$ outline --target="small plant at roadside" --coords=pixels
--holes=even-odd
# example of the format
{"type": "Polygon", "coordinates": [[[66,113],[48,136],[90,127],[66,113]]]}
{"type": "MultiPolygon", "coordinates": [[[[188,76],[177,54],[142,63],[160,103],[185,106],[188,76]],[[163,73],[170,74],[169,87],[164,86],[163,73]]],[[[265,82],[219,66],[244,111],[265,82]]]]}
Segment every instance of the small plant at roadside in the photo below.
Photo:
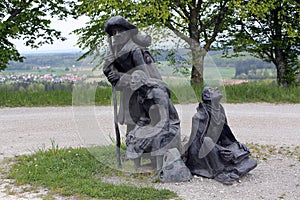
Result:
{"type": "Polygon", "coordinates": [[[283,146],[267,145],[263,145],[251,143],[247,143],[247,146],[250,148],[252,156],[253,157],[258,160],[266,160],[271,156],[280,154],[286,156],[290,158],[296,158],[300,163],[300,146],[283,146]]]}

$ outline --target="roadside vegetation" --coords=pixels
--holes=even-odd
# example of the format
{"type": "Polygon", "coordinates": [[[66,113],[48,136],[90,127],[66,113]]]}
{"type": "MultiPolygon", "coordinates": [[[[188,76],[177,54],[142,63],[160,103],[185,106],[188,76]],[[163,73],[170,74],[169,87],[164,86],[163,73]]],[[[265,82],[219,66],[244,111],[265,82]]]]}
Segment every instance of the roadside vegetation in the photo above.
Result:
{"type": "MultiPolygon", "coordinates": [[[[58,84],[53,83],[48,85],[48,90],[46,86],[41,84],[32,83],[31,86],[25,87],[21,85],[14,85],[0,84],[0,107],[20,107],[49,106],[70,106],[77,100],[73,98],[92,96],[92,99],[88,102],[80,101],[84,104],[100,106],[101,105],[111,105],[112,101],[111,92],[111,87],[99,86],[91,83],[87,84],[82,84],[74,86],[72,83],[58,84]],[[76,90],[80,87],[80,94],[74,95],[73,90],[75,86],[76,90]]],[[[300,87],[296,86],[287,88],[283,88],[276,85],[269,81],[261,81],[257,82],[252,82],[233,85],[225,85],[225,91],[222,92],[226,98],[227,103],[269,102],[270,103],[300,103],[300,87]]],[[[201,100],[201,91],[203,87],[199,86],[194,90],[187,84],[175,84],[173,80],[173,86],[171,82],[169,85],[173,93],[172,98],[173,103],[194,103],[198,101],[197,98],[201,100]]]]}
{"type": "Polygon", "coordinates": [[[226,97],[228,103],[242,103],[253,102],[251,103],[257,102],[280,103],[300,103],[300,86],[292,86],[288,88],[279,87],[274,83],[270,83],[261,81],[263,82],[253,82],[234,85],[230,85],[226,86],[226,97]]]}
{"type": "MultiPolygon", "coordinates": [[[[5,173],[8,179],[14,179],[14,184],[18,185],[31,184],[31,191],[41,187],[50,189],[48,194],[44,194],[44,199],[52,199],[54,195],[58,194],[66,197],[71,196],[77,199],[156,199],[179,199],[174,192],[167,190],[159,190],[149,186],[149,178],[155,174],[143,173],[136,174],[124,172],[116,170],[116,161],[111,157],[115,157],[115,145],[108,146],[94,147],[89,149],[83,148],[66,148],[60,149],[52,142],[52,147],[48,150],[39,150],[33,154],[29,155],[24,155],[18,156],[10,160],[10,171],[5,173]],[[104,179],[117,176],[120,182],[116,184],[108,183],[104,179]]],[[[275,155],[282,155],[300,161],[300,146],[285,146],[263,145],[250,143],[246,145],[251,149],[252,155],[259,163],[275,155]]]]}
{"type": "Polygon", "coordinates": [[[273,145],[265,145],[250,143],[245,144],[250,148],[251,152],[251,156],[259,162],[263,161],[264,160],[268,160],[271,156],[278,155],[283,155],[283,156],[297,160],[300,162],[300,146],[288,145],[283,145],[279,146],[273,145]]]}
{"type": "Polygon", "coordinates": [[[150,199],[173,199],[177,196],[175,193],[168,190],[159,190],[152,187],[134,186],[133,184],[127,185],[125,183],[116,185],[102,181],[103,177],[117,176],[125,179],[127,178],[134,179],[135,184],[141,183],[145,185],[146,181],[148,177],[134,177],[134,175],[126,176],[121,172],[117,170],[114,170],[113,166],[108,166],[106,162],[108,160],[115,156],[115,146],[101,147],[97,148],[97,152],[102,156],[100,160],[95,158],[86,148],[69,148],[59,149],[57,146],[53,145],[49,150],[40,150],[31,155],[24,155],[16,157],[7,176],[11,179],[15,179],[17,185],[29,184],[33,186],[41,186],[50,189],[52,194],[59,194],[65,196],[73,196],[77,199],[150,199]]]}

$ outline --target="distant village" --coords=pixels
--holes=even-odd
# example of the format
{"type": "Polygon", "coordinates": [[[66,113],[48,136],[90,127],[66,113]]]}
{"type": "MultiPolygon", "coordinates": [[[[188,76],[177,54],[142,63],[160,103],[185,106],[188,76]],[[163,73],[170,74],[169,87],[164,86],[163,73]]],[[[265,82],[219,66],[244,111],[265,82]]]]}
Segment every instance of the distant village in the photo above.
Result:
{"type": "Polygon", "coordinates": [[[84,67],[83,61],[75,61],[82,55],[77,53],[56,53],[54,54],[30,54],[26,55],[26,59],[22,62],[11,62],[6,70],[0,72],[0,83],[64,83],[69,82],[73,83],[82,81],[86,80],[91,73],[93,67],[84,67]]]}
{"type": "Polygon", "coordinates": [[[0,83],[6,83],[25,82],[29,83],[38,82],[52,82],[56,83],[69,82],[76,82],[84,80],[86,77],[86,75],[66,74],[59,76],[55,74],[39,74],[27,73],[23,73],[19,75],[11,74],[1,74],[0,77],[0,83]]]}
{"type": "Polygon", "coordinates": [[[75,67],[73,64],[72,67],[68,67],[61,69],[62,68],[54,68],[50,66],[31,66],[29,69],[28,66],[25,70],[20,68],[21,69],[12,69],[14,70],[9,69],[3,72],[0,72],[0,83],[24,83],[47,82],[57,83],[70,82],[77,82],[85,80],[88,77],[84,73],[78,74],[78,72],[87,72],[86,74],[90,74],[88,73],[91,72],[91,68],[89,68],[75,67]],[[58,69],[59,73],[56,74],[57,70],[58,69]]]}

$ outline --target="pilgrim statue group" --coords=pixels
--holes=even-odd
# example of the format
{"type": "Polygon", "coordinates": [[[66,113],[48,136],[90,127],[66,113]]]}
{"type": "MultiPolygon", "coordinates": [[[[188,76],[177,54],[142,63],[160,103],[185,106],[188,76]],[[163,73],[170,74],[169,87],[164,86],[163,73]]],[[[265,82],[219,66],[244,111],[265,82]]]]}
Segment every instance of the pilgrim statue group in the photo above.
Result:
{"type": "Polygon", "coordinates": [[[106,20],[105,30],[109,37],[109,52],[105,59],[103,71],[113,88],[119,92],[119,107],[117,117],[117,123],[126,125],[126,149],[125,160],[132,160],[136,169],[141,167],[141,158],[150,159],[152,167],[157,171],[158,177],[161,182],[174,182],[190,180],[195,175],[213,179],[227,185],[233,184],[257,165],[256,161],[250,157],[250,151],[247,146],[236,139],[229,126],[224,109],[220,102],[223,97],[218,88],[206,87],[202,90],[202,102],[200,102],[192,119],[191,132],[189,140],[184,146],[181,142],[180,120],[176,109],[171,100],[171,92],[158,71],[154,59],[148,49],[151,44],[151,38],[138,32],[138,28],[119,15],[106,20]]]}

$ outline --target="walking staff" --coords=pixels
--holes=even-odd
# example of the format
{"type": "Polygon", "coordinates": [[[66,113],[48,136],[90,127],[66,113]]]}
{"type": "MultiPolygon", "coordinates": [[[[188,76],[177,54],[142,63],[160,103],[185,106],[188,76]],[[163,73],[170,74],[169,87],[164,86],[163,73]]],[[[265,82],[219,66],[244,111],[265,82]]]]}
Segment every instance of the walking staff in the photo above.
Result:
{"type": "Polygon", "coordinates": [[[122,168],[121,160],[120,155],[120,144],[121,146],[120,137],[120,132],[118,124],[117,113],[117,106],[116,89],[114,85],[112,87],[113,100],[114,108],[114,122],[116,137],[116,150],[117,162],[119,170],[121,168],[122,168]]]}

